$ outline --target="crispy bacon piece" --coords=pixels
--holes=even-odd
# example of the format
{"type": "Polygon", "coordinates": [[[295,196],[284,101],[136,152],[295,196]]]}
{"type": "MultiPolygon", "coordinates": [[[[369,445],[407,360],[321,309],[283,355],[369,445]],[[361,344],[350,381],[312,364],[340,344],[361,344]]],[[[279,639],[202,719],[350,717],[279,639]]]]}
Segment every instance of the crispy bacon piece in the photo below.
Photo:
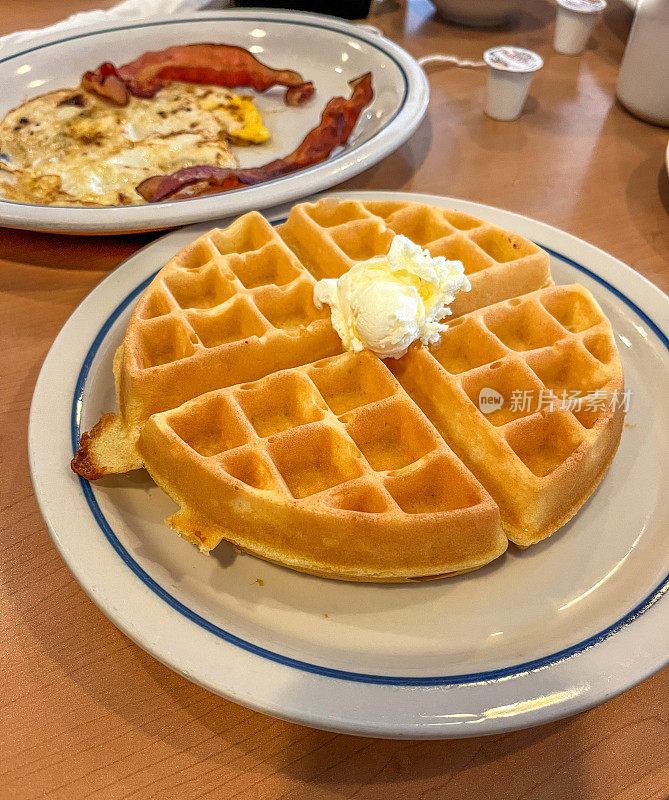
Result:
{"type": "Polygon", "coordinates": [[[319,125],[310,131],[296,150],[284,158],[273,161],[263,166],[247,169],[234,169],[203,165],[183,169],[166,176],[154,176],[140,183],[136,189],[143,198],[150,202],[181,199],[226,191],[244,186],[253,185],[311,166],[327,158],[336,147],[346,143],[364,107],[370,103],[373,97],[371,73],[367,73],[349,82],[352,89],[351,98],[336,97],[330,100],[323,112],[319,125]]]}
{"type": "Polygon", "coordinates": [[[310,99],[314,93],[314,87],[313,83],[309,81],[288,88],[285,95],[285,101],[288,106],[296,106],[301,105],[310,99]]]}
{"type": "Polygon", "coordinates": [[[312,96],[314,91],[312,82],[305,82],[300,74],[291,70],[276,70],[265,65],[245,48],[223,44],[201,43],[172,47],[159,51],[145,53],[137,59],[119,68],[120,76],[128,82],[130,91],[157,91],[163,80],[173,80],[229,87],[247,87],[262,92],[276,85],[287,86],[286,101],[289,106],[305,102],[312,96]]]}
{"type": "Polygon", "coordinates": [[[135,60],[116,69],[113,64],[106,62],[92,72],[87,72],[83,79],[83,86],[120,105],[127,103],[129,93],[135,96],[145,98],[151,97],[169,80],[216,85],[229,88],[246,87],[261,92],[278,85],[287,87],[285,99],[288,105],[299,105],[310,99],[314,91],[313,83],[304,81],[299,73],[289,70],[276,70],[260,62],[253,54],[241,47],[222,44],[201,43],[167,48],[161,51],[147,52],[135,60]]]}
{"type": "Polygon", "coordinates": [[[129,92],[125,82],[121,77],[114,64],[109,62],[105,62],[98,67],[95,71],[88,71],[83,75],[81,83],[84,88],[96,93],[101,96],[120,106],[126,105],[129,99],[129,92]]]}

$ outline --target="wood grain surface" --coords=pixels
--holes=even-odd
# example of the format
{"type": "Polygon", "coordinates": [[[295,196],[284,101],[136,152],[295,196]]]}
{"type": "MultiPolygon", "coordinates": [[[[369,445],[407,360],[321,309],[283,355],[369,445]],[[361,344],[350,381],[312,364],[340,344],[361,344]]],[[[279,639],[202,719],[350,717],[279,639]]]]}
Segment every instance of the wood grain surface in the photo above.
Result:
{"type": "MultiPolygon", "coordinates": [[[[42,360],[55,336],[74,308],[107,273],[152,236],[76,238],[0,230],[0,455],[0,798],[58,800],[141,798],[292,800],[318,798],[373,800],[665,800],[669,795],[669,670],[665,670],[625,694],[579,716],[531,730],[486,738],[430,743],[395,742],[335,735],[277,721],[209,694],[168,670],[126,639],[87,599],[58,557],[41,520],[31,488],[26,451],[26,426],[31,395],[42,360]]],[[[401,6],[386,0],[373,9],[373,22],[416,56],[437,51],[478,59],[487,45],[513,42],[539,51],[545,60],[522,118],[510,124],[483,117],[484,77],[482,71],[448,68],[430,72],[432,98],[426,119],[407,145],[341,188],[407,190],[453,195],[518,211],[574,233],[621,258],[666,291],[669,287],[669,183],[663,164],[668,131],[634,119],[614,101],[614,85],[632,13],[618,0],[612,1],[582,57],[559,56],[551,50],[554,3],[534,0],[517,24],[504,31],[473,31],[442,23],[427,0],[401,6]]],[[[112,4],[98,0],[0,0],[0,33],[46,24],[74,11],[112,4]]]]}

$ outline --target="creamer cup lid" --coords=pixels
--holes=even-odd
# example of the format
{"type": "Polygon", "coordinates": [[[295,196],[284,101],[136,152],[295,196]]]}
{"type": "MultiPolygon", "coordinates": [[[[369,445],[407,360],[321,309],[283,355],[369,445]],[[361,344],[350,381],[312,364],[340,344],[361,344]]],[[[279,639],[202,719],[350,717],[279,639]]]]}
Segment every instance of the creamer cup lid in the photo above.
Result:
{"type": "Polygon", "coordinates": [[[566,9],[579,13],[589,14],[600,13],[606,8],[607,4],[605,0],[557,0],[558,5],[566,9]]]}
{"type": "Polygon", "coordinates": [[[492,68],[511,72],[522,73],[534,72],[543,66],[543,59],[536,53],[528,49],[512,46],[504,45],[490,48],[484,52],[483,58],[488,65],[492,68]]]}

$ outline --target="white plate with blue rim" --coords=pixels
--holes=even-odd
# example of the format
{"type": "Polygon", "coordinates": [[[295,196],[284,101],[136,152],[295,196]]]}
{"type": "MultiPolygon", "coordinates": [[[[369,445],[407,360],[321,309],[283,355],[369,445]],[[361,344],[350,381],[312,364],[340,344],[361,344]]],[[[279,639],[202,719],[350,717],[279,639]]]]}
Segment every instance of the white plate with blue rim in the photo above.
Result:
{"type": "MultiPolygon", "coordinates": [[[[158,269],[177,251],[210,227],[207,223],[173,232],[138,252],[107,277],[77,308],[58,336],[45,361],[36,386],[30,415],[29,455],[35,493],[53,541],[76,579],[96,604],[131,639],[169,667],[211,691],[256,710],[310,726],[355,734],[404,738],[448,738],[497,733],[548,722],[604,702],[654,673],[666,663],[669,652],[669,549],[666,545],[669,511],[665,489],[669,482],[669,370],[669,298],[637,273],[606,253],[560,230],[525,217],[477,203],[426,195],[368,192],[337,195],[365,199],[413,199],[467,212],[524,235],[548,250],[556,283],[580,282],[592,292],[612,323],[630,392],[629,407],[620,448],[604,480],[575,518],[549,539],[522,552],[512,547],[503,557],[474,573],[441,581],[400,585],[350,584],[308,576],[243,555],[223,543],[207,557],[165,527],[162,520],[176,508],[143,472],[107,477],[93,486],[72,473],[69,464],[81,433],[115,405],[111,363],[135,300],[158,269]]],[[[285,208],[268,214],[273,222],[285,218],[285,208]]]]}
{"type": "Polygon", "coordinates": [[[286,107],[282,91],[269,90],[254,99],[271,133],[271,140],[259,147],[233,148],[242,168],[258,166],[291,153],[318,122],[326,103],[335,96],[350,97],[349,81],[369,71],[372,75],[374,99],[362,112],[347,144],[321,163],[258,185],[204,197],[129,206],[91,207],[53,207],[0,200],[0,226],[52,232],[104,234],[168,228],[274,206],[328,188],[363,171],[394,151],[412,135],[424,116],[429,98],[429,86],[423,70],[407,52],[372,28],[321,15],[259,9],[245,10],[236,9],[135,21],[114,26],[100,24],[65,33],[61,31],[0,51],[0,118],[26,100],[52,90],[77,86],[83,73],[110,59],[119,65],[135,59],[144,52],[181,44],[213,41],[245,47],[271,67],[296,70],[315,84],[315,96],[301,107],[286,107]]]}

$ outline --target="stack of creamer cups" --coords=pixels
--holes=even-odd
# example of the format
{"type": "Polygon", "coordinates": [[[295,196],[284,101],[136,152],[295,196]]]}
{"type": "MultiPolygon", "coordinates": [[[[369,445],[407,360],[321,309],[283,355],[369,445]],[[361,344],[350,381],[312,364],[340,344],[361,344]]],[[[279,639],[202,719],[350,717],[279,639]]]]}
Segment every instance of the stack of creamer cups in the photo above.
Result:
{"type": "MultiPolygon", "coordinates": [[[[517,119],[522,112],[534,75],[543,65],[543,60],[537,53],[520,47],[505,45],[488,49],[483,55],[488,71],[486,104],[485,113],[494,119],[507,121],[517,119]]],[[[559,53],[573,55],[583,52],[596,21],[606,7],[606,0],[556,0],[557,12],[554,39],[554,48],[559,53]]]]}

